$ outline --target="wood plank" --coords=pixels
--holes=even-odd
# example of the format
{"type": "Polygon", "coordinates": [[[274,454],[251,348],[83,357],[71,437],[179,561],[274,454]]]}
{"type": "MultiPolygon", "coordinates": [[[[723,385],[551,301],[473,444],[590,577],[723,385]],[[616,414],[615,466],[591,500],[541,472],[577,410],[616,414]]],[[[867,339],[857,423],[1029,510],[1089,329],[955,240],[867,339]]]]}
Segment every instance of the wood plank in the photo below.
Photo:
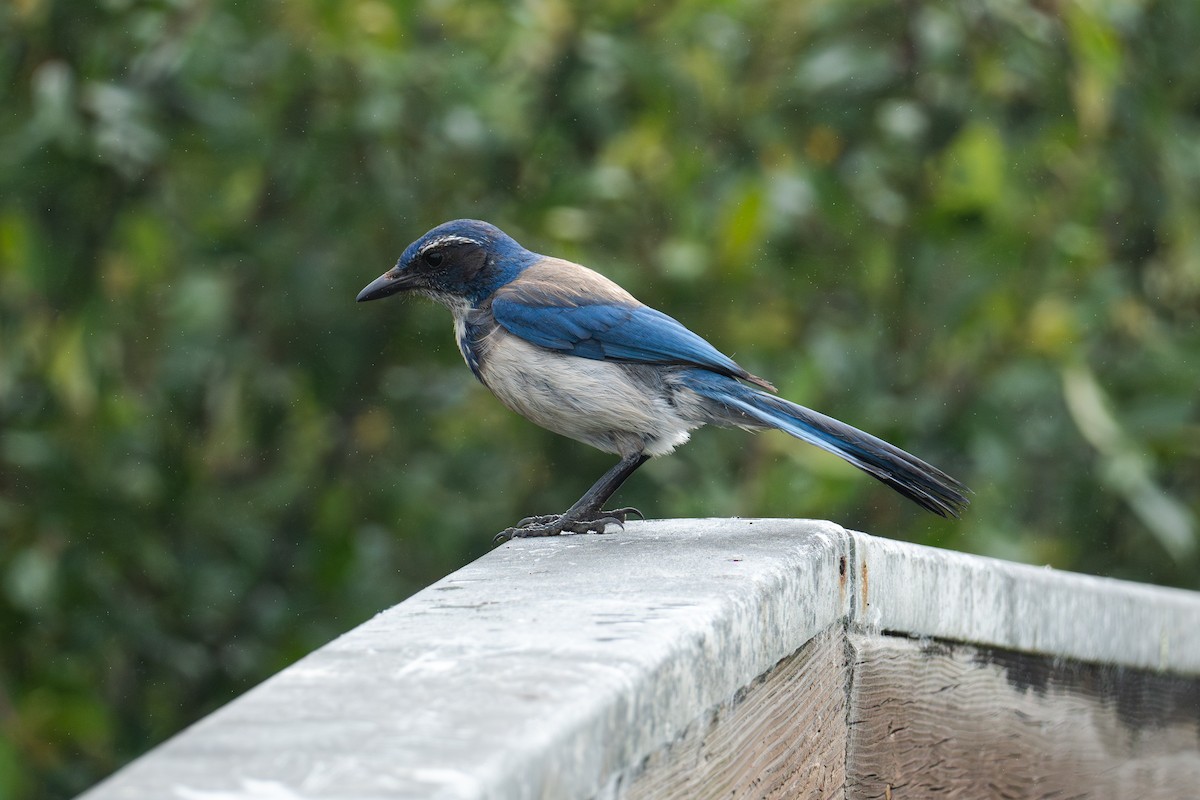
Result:
{"type": "Polygon", "coordinates": [[[736,697],[703,715],[673,743],[650,757],[617,795],[628,800],[687,798],[839,798],[844,797],[846,732],[847,662],[843,628],[839,625],[820,634],[793,655],[743,689],[736,697]]]}
{"type": "Polygon", "coordinates": [[[847,776],[847,798],[1175,798],[1200,796],[1200,682],[1196,678],[1043,658],[1001,650],[889,636],[850,634],[848,639],[853,660],[847,776]]]}

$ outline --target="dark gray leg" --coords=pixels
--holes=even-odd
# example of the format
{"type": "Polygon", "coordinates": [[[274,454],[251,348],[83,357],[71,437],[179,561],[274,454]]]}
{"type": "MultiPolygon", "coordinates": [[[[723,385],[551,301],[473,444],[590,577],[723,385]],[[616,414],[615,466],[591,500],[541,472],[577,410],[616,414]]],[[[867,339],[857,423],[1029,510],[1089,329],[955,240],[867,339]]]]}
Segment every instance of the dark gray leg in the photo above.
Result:
{"type": "Polygon", "coordinates": [[[609,511],[602,511],[603,505],[617,490],[628,477],[650,458],[643,454],[626,455],[599,479],[574,505],[563,514],[528,517],[520,521],[517,526],[508,528],[496,535],[492,542],[496,544],[516,538],[551,536],[567,531],[579,533],[602,533],[608,524],[622,525],[630,514],[636,514],[640,519],[643,515],[635,508],[625,508],[609,511]]]}

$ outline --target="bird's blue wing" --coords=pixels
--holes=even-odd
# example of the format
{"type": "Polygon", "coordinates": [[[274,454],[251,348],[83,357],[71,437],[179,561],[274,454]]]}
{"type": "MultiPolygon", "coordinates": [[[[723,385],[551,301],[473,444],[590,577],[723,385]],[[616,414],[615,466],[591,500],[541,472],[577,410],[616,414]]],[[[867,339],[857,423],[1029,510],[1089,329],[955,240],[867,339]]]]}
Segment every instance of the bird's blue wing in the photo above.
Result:
{"type": "Polygon", "coordinates": [[[497,322],[509,332],[542,347],[586,358],[662,364],[683,363],[706,367],[722,373],[741,372],[737,364],[673,318],[647,307],[604,304],[569,306],[528,305],[511,298],[498,298],[491,307],[497,322]]]}
{"type": "Polygon", "coordinates": [[[633,363],[698,366],[717,372],[768,386],[675,319],[638,302],[622,290],[601,292],[591,285],[599,276],[589,270],[586,276],[578,275],[574,283],[565,278],[548,291],[543,281],[513,281],[495,294],[491,310],[498,323],[507,331],[541,347],[585,358],[633,363]]]}

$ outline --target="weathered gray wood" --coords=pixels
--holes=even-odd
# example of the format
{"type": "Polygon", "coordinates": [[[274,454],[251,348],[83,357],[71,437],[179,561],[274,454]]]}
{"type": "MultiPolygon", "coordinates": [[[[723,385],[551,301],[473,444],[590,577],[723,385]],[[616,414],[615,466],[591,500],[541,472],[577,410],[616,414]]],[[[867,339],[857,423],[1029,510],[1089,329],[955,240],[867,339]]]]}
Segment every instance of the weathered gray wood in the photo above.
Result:
{"type": "Polygon", "coordinates": [[[875,539],[828,523],[790,520],[679,520],[630,524],[620,534],[511,542],[317,651],[131,765],[87,794],[87,800],[191,800],[630,797],[663,795],[677,782],[684,797],[719,790],[722,796],[836,795],[847,757],[851,759],[849,788],[863,796],[921,796],[894,780],[901,762],[935,776],[940,769],[980,775],[989,762],[1031,764],[1027,786],[1004,782],[1014,797],[1032,796],[1063,761],[1026,754],[1068,748],[1070,725],[1039,705],[1062,699],[1053,680],[1034,684],[1022,694],[986,671],[938,674],[967,666],[952,660],[926,671],[941,690],[905,696],[902,687],[921,687],[922,674],[877,667],[866,644],[891,632],[1017,651],[1045,666],[1062,662],[1126,688],[1089,704],[1067,692],[1067,718],[1092,720],[1109,760],[1100,765],[1138,797],[1191,780],[1200,740],[1181,750],[1188,724],[1177,712],[1200,679],[1200,598],[1195,594],[1091,578],[875,539]],[[941,763],[925,751],[952,752],[940,739],[914,740],[900,761],[886,746],[905,732],[881,722],[898,702],[911,703],[911,730],[964,727],[962,751],[941,763]],[[979,714],[1009,710],[1037,736],[1010,753],[987,738],[1003,728],[970,725],[979,714]],[[837,647],[812,637],[831,629],[859,637],[859,658],[835,669],[837,647]],[[851,697],[852,738],[842,746],[837,708],[851,697]],[[1123,729],[1131,697],[1140,698],[1147,724],[1123,729]],[[1179,675],[1176,689],[1155,681],[1153,671],[1179,675]],[[1080,666],[1080,662],[1124,666],[1125,672],[1080,666]],[[1116,724],[1100,715],[1115,708],[1116,724]]]}
{"type": "Polygon", "coordinates": [[[738,693],[734,698],[703,714],[677,740],[648,758],[618,795],[629,800],[681,800],[713,798],[836,798],[844,797],[844,767],[847,742],[847,647],[841,625],[815,636],[809,643],[738,693]]]}
{"type": "Polygon", "coordinates": [[[980,644],[1063,658],[1196,674],[1200,669],[1200,604],[1197,593],[1027,566],[852,532],[857,591],[852,595],[854,624],[862,628],[980,644]]]}
{"type": "Polygon", "coordinates": [[[586,798],[605,789],[617,774],[678,737],[703,711],[717,706],[848,613],[847,587],[837,567],[848,555],[847,533],[830,523],[789,520],[691,520],[629,525],[621,534],[518,541],[505,545],[322,648],[171,740],[87,794],[87,800],[163,800],[451,798],[586,798]]]}
{"type": "Polygon", "coordinates": [[[1200,796],[1200,681],[1124,668],[1057,661],[1005,651],[888,636],[850,634],[849,639],[854,658],[847,763],[848,799],[874,798],[1179,798],[1200,796]]]}
{"type": "Polygon", "coordinates": [[[647,759],[613,794],[626,800],[704,798],[1030,798],[1180,798],[1200,795],[1200,680],[1166,673],[1053,659],[1002,650],[876,634],[844,634],[841,626],[818,636],[729,701],[705,713],[676,740],[647,759]]]}

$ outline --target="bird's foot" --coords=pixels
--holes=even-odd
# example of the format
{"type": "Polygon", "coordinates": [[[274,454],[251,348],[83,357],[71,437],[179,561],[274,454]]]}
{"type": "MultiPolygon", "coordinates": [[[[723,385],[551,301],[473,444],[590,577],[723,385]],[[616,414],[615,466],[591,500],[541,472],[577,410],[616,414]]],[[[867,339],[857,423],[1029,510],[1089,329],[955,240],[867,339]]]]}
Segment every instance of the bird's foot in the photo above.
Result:
{"type": "MultiPolygon", "coordinates": [[[[632,506],[619,509],[611,510],[602,510],[597,512],[596,519],[616,519],[618,524],[623,524],[629,516],[634,515],[639,519],[644,519],[644,514],[632,506]]],[[[548,515],[537,515],[524,518],[518,522],[516,526],[507,530],[515,530],[534,525],[545,525],[554,523],[563,518],[564,514],[552,514],[548,515]]]]}
{"type": "Polygon", "coordinates": [[[555,536],[566,532],[583,534],[588,533],[603,534],[608,525],[613,524],[623,528],[624,524],[629,516],[634,515],[643,520],[644,516],[637,508],[628,507],[614,510],[598,510],[594,515],[571,519],[565,514],[543,515],[527,517],[519,521],[517,525],[503,530],[493,538],[493,544],[497,545],[515,538],[525,538],[555,536]]]}

